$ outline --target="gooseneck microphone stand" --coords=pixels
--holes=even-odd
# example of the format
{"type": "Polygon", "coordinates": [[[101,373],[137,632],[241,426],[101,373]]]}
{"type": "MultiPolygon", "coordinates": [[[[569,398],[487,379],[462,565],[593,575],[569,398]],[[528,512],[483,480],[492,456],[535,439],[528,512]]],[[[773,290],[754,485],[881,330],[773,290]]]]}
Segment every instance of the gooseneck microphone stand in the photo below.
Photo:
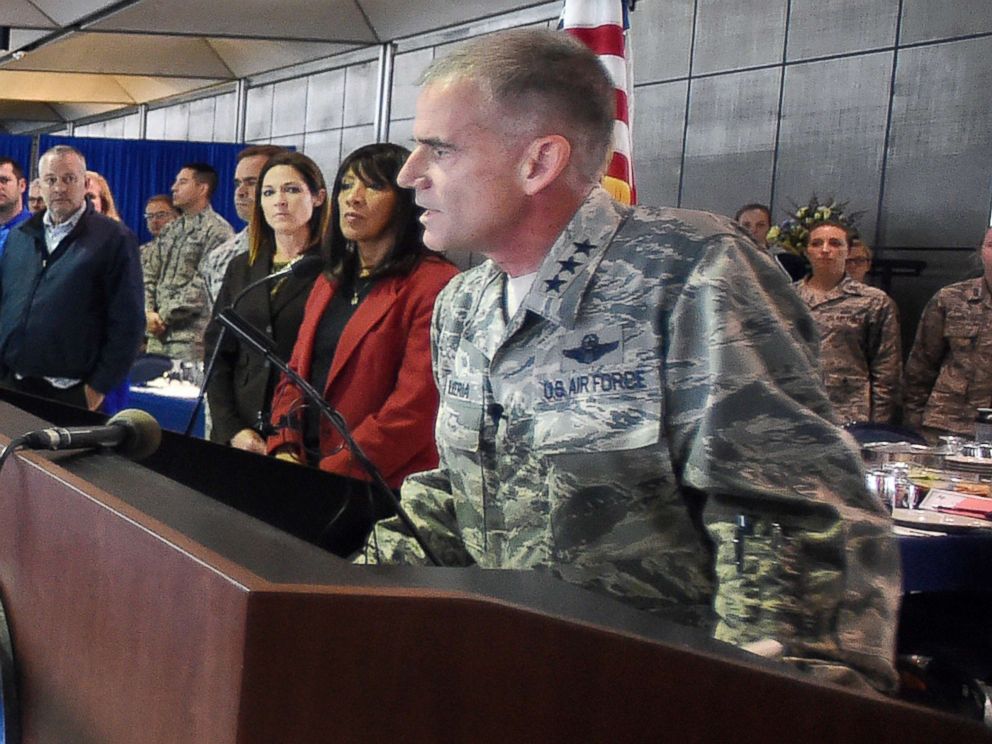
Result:
{"type": "Polygon", "coordinates": [[[267,361],[281,371],[292,383],[296,385],[311,404],[315,405],[342,438],[352,455],[369,477],[375,488],[382,494],[433,565],[442,567],[442,563],[415,526],[396,495],[384,480],[381,474],[351,435],[341,414],[330,406],[319,391],[303,378],[275,353],[270,339],[242,319],[234,310],[235,300],[231,307],[220,312],[215,318],[224,328],[229,330],[242,341],[263,355],[267,361]]]}

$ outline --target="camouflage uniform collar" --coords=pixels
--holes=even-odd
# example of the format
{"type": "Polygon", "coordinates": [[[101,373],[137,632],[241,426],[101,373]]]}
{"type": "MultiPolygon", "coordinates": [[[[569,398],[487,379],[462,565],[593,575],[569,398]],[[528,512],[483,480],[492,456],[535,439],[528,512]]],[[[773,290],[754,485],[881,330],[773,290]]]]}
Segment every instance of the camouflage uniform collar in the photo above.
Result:
{"type": "Polygon", "coordinates": [[[604,189],[597,185],[591,191],[557,239],[539,268],[533,284],[523,301],[522,306],[548,320],[567,328],[573,327],[585,289],[611,240],[632,210],[614,201],[604,189]]]}
{"type": "Polygon", "coordinates": [[[976,280],[973,286],[972,291],[966,301],[978,303],[992,307],[992,292],[984,275],[976,280]]]}
{"type": "Polygon", "coordinates": [[[212,218],[215,213],[210,204],[195,215],[188,215],[184,213],[176,222],[180,222],[187,232],[199,228],[203,223],[212,218]]]}
{"type": "Polygon", "coordinates": [[[861,291],[861,285],[845,275],[838,284],[826,293],[820,293],[809,289],[807,279],[799,280],[796,285],[800,295],[810,307],[842,298],[846,295],[861,296],[865,293],[861,291]]]}

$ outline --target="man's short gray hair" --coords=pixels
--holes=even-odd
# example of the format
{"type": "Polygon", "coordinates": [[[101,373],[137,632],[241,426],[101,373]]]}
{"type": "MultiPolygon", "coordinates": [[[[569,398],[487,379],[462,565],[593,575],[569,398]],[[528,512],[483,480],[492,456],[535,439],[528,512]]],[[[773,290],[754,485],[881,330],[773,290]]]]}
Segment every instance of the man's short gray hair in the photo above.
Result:
{"type": "Polygon", "coordinates": [[[39,168],[42,161],[47,157],[62,157],[72,155],[78,158],[82,165],[82,170],[87,171],[85,156],[77,149],[69,145],[61,144],[53,146],[44,152],[39,158],[39,168]]]}
{"type": "Polygon", "coordinates": [[[527,118],[544,134],[556,133],[565,136],[572,145],[572,161],[579,174],[590,181],[598,180],[611,147],[616,105],[614,85],[607,71],[592,51],[567,33],[538,29],[518,29],[482,36],[462,44],[450,54],[433,62],[420,78],[423,85],[464,80],[474,82],[493,104],[511,116],[527,118]]]}

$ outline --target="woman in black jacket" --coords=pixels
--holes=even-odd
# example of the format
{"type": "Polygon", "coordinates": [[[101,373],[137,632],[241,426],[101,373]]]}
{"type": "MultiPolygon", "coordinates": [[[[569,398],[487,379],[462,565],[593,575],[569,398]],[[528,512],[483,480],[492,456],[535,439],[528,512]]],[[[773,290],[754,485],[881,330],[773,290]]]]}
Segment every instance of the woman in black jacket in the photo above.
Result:
{"type": "MultiPolygon", "coordinates": [[[[332,210],[321,170],[311,159],[299,153],[288,152],[273,155],[260,173],[249,231],[249,251],[231,260],[215,306],[215,314],[228,307],[241,290],[249,284],[285,267],[298,257],[310,251],[318,251],[327,234],[332,210]]],[[[207,390],[212,425],[209,439],[249,451],[265,454],[265,444],[262,432],[268,417],[272,393],[277,377],[261,355],[226,334],[207,390]]],[[[238,314],[274,341],[276,353],[283,359],[289,360],[303,315],[303,309],[315,278],[289,277],[251,290],[238,305],[238,314]]],[[[213,322],[206,336],[208,359],[219,335],[219,324],[213,322]]]]}

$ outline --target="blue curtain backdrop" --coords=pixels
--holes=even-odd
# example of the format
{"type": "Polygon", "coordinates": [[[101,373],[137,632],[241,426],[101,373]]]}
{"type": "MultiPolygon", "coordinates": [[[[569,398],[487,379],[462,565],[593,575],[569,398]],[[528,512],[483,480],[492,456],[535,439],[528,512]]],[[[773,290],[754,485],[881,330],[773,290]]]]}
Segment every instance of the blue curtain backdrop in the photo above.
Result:
{"type": "MultiPolygon", "coordinates": [[[[8,157],[18,162],[23,170],[25,178],[28,178],[31,171],[31,165],[30,161],[31,157],[32,137],[28,136],[6,135],[0,135],[0,156],[8,157]]],[[[26,192],[25,194],[25,206],[26,204],[26,192]]]]}
{"type": "Polygon", "coordinates": [[[246,146],[242,144],[144,140],[128,140],[41,135],[40,140],[39,155],[56,144],[69,144],[84,154],[89,169],[98,172],[107,179],[122,219],[137,235],[141,244],[151,239],[143,218],[145,201],[155,194],[168,193],[178,171],[186,162],[207,162],[218,171],[219,181],[212,200],[213,208],[227,219],[237,232],[244,226],[233,208],[233,179],[237,153],[246,146]]]}

